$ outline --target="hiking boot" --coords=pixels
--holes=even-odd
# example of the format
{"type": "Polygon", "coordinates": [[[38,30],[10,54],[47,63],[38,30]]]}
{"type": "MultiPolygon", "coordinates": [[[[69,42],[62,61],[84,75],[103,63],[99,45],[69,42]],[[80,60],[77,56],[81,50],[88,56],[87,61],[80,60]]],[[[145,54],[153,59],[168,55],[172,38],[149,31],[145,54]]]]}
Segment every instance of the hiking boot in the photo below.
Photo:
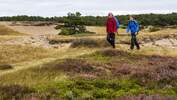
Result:
{"type": "Polygon", "coordinates": [[[140,50],[140,47],[137,47],[137,50],[140,50]]]}

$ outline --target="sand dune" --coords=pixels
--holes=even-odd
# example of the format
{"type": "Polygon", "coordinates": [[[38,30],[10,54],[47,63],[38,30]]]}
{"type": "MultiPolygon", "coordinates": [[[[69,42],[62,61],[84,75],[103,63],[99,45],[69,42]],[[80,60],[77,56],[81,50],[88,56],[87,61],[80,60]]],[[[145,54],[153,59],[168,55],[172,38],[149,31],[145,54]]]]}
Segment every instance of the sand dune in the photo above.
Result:
{"type": "Polygon", "coordinates": [[[37,34],[41,35],[46,34],[57,34],[60,32],[54,28],[56,25],[44,26],[12,26],[11,23],[13,22],[0,22],[0,25],[5,25],[5,26],[17,31],[22,33],[31,34],[37,34]]]}

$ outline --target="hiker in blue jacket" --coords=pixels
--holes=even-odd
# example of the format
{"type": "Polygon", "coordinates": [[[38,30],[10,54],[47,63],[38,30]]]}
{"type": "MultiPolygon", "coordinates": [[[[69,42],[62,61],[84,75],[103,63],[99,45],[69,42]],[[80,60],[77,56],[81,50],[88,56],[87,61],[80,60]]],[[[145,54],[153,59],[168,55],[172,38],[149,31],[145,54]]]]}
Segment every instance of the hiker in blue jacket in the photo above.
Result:
{"type": "Polygon", "coordinates": [[[134,45],[136,45],[136,46],[139,51],[140,48],[139,44],[137,40],[136,35],[138,34],[139,30],[139,25],[137,21],[135,20],[134,19],[131,15],[129,18],[130,18],[128,23],[127,30],[127,34],[130,30],[131,34],[131,44],[130,49],[133,50],[134,49],[134,45]]]}

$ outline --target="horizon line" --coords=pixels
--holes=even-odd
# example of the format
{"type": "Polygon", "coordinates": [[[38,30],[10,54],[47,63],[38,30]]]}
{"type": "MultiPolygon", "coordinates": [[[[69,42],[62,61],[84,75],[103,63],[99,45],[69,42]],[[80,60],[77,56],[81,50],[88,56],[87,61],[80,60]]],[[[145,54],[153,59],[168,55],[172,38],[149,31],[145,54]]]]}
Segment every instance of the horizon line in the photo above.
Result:
{"type": "MultiPolygon", "coordinates": [[[[177,11],[174,11],[170,12],[154,12],[140,13],[132,13],[118,14],[114,14],[114,12],[112,13],[116,16],[130,15],[137,15],[150,14],[165,14],[163,15],[168,14],[170,14],[177,13],[177,11]]],[[[50,15],[52,16],[48,15],[50,16],[40,15],[32,15],[28,14],[30,15],[26,14],[19,14],[15,15],[0,15],[0,17],[7,17],[20,16],[33,16],[38,17],[36,16],[41,17],[66,17],[67,15],[68,14],[64,15],[50,15]]],[[[95,16],[93,17],[102,16],[108,16],[106,14],[98,15],[100,14],[96,15],[88,15],[90,14],[86,15],[88,14],[84,14],[81,12],[79,12],[83,15],[80,15],[84,17],[85,16],[95,16]]],[[[76,11],[75,12],[71,12],[71,13],[75,13],[80,11],[76,11]]]]}

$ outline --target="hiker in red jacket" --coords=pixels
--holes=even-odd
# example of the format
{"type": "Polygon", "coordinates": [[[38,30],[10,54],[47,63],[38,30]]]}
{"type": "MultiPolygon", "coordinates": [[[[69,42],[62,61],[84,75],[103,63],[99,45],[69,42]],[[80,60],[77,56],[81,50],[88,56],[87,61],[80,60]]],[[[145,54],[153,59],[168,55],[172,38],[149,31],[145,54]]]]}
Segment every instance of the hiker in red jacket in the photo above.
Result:
{"type": "Polygon", "coordinates": [[[115,34],[117,31],[117,24],[115,19],[112,13],[109,13],[108,16],[106,28],[107,32],[107,41],[111,44],[114,49],[115,47],[115,34]]]}

